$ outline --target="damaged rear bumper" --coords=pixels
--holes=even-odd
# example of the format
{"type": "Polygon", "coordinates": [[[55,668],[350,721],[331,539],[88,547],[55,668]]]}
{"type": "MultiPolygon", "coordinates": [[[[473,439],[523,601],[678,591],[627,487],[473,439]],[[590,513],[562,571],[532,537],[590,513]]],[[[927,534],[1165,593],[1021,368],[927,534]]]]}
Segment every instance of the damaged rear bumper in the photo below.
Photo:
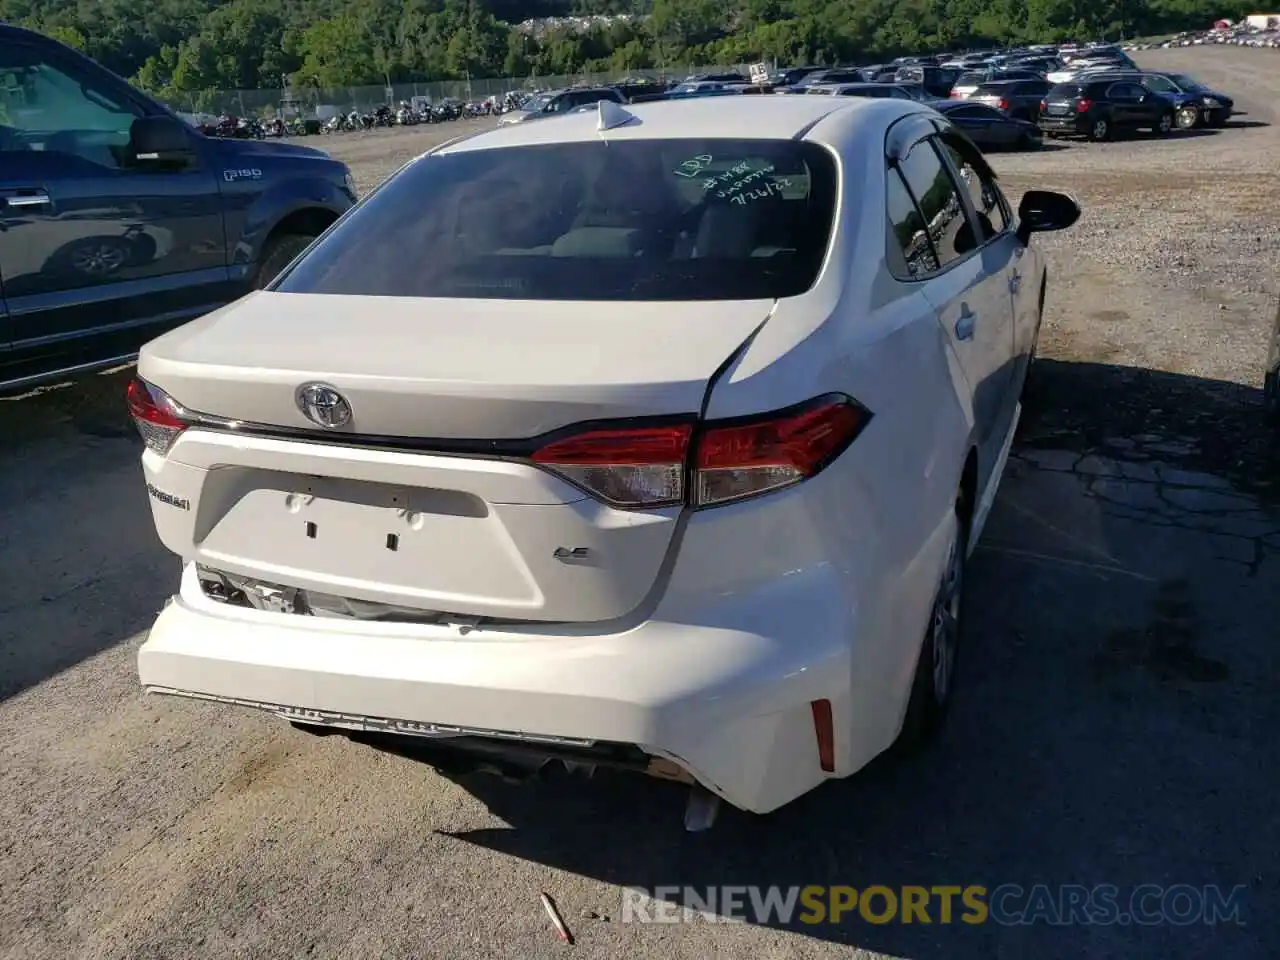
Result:
{"type": "Polygon", "coordinates": [[[775,809],[831,777],[853,773],[855,759],[879,751],[853,739],[859,724],[850,721],[852,614],[828,568],[818,568],[761,590],[745,612],[739,595],[732,619],[673,623],[654,618],[621,632],[604,634],[547,625],[537,634],[443,624],[398,623],[318,618],[230,606],[203,595],[193,566],[187,565],[180,595],[162,611],[139,653],[140,680],[149,691],[220,701],[270,712],[294,721],[349,730],[440,738],[503,739],[570,751],[617,745],[635,748],[653,762],[655,775],[682,779],[682,771],[736,807],[762,813],[775,809]],[[812,702],[829,700],[837,732],[834,771],[821,769],[812,702]]]}

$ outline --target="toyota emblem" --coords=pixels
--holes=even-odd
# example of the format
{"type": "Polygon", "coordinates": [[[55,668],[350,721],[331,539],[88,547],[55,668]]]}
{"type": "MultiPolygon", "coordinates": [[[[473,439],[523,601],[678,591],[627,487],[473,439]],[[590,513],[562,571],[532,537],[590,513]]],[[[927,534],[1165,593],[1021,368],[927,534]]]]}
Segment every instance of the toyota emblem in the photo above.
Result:
{"type": "Polygon", "coordinates": [[[351,407],[345,398],[333,387],[322,383],[307,383],[297,389],[296,402],[299,409],[307,419],[319,426],[329,429],[341,428],[350,422],[352,415],[351,407]]]}

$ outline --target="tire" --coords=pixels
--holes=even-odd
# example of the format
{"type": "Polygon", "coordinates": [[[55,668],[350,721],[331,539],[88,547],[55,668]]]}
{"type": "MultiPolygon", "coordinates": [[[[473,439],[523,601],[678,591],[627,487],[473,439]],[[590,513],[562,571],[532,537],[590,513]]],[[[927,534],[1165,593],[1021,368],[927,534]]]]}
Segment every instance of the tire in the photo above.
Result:
{"type": "Polygon", "coordinates": [[[1167,136],[1172,132],[1175,127],[1175,117],[1172,111],[1161,115],[1152,131],[1161,136],[1167,136]]]}
{"type": "Polygon", "coordinates": [[[299,234],[278,234],[270,237],[262,249],[258,262],[258,269],[254,283],[255,289],[262,289],[299,255],[316,237],[299,234]]]}
{"type": "Polygon", "coordinates": [[[1111,138],[1111,128],[1108,120],[1104,118],[1097,118],[1092,122],[1089,133],[1089,139],[1095,142],[1102,142],[1111,138]]]}
{"type": "Polygon", "coordinates": [[[956,662],[962,636],[965,606],[963,589],[967,547],[967,537],[963,516],[967,505],[959,498],[953,516],[954,532],[933,602],[924,638],[921,644],[909,701],[897,746],[906,751],[919,750],[935,737],[945,719],[954,695],[956,662]]]}
{"type": "Polygon", "coordinates": [[[1176,118],[1176,125],[1179,130],[1190,130],[1200,126],[1202,121],[1200,111],[1195,107],[1191,105],[1185,105],[1177,111],[1176,118]]]}

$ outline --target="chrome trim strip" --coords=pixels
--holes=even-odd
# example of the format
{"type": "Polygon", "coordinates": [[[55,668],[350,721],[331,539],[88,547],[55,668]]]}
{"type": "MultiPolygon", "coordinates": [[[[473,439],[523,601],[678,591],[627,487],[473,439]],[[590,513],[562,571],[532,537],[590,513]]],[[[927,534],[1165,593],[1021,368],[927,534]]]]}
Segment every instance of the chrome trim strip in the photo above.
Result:
{"type": "Polygon", "coordinates": [[[308,724],[367,732],[402,734],[427,738],[444,739],[456,737],[476,737],[587,748],[595,746],[599,741],[584,739],[419,722],[311,709],[175,689],[161,686],[148,686],[144,689],[149,693],[239,706],[273,714],[287,720],[308,724]]]}

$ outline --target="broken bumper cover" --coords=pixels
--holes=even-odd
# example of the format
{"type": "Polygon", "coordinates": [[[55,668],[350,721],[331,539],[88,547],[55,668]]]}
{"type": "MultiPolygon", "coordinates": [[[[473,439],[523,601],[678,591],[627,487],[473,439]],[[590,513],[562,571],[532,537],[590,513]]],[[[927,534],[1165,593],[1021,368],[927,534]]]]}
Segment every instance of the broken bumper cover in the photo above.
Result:
{"type": "Polygon", "coordinates": [[[827,568],[792,577],[734,602],[732,618],[694,623],[651,620],[619,633],[505,633],[500,630],[314,618],[230,606],[205,597],[189,564],[181,592],[161,613],[137,656],[141,682],[149,691],[227,702],[271,712],[299,722],[431,737],[482,736],[572,746],[601,742],[634,745],[651,756],[670,759],[735,807],[765,813],[810,790],[824,779],[853,772],[849,757],[865,754],[867,745],[848,743],[850,693],[850,612],[827,568]],[[826,774],[820,767],[811,702],[830,699],[837,729],[835,772],[826,774]]]}

